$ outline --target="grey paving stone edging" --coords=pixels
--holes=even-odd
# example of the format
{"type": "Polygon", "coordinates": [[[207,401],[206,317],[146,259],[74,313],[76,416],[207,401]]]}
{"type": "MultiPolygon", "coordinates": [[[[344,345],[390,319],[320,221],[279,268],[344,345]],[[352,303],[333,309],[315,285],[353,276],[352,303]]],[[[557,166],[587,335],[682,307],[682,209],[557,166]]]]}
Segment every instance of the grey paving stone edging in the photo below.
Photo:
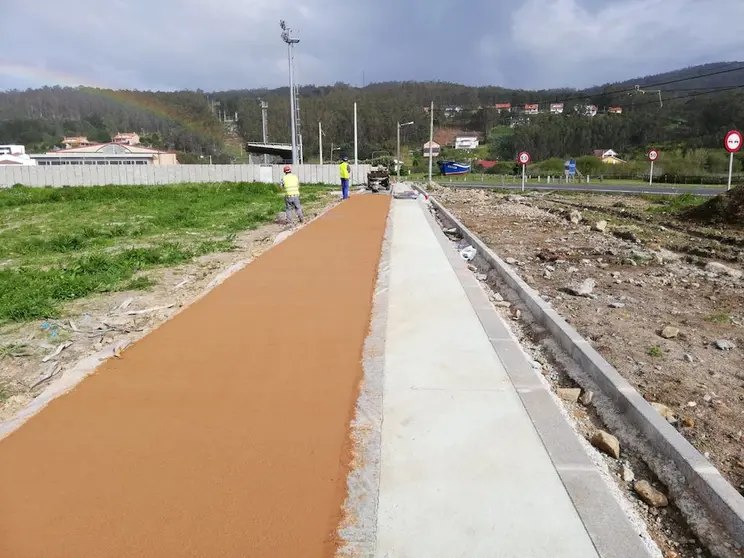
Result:
{"type": "MultiPolygon", "coordinates": [[[[722,526],[731,539],[744,547],[744,498],[726,481],[712,464],[701,454],[642,397],[631,384],[546,302],[503,261],[434,198],[430,195],[429,199],[440,215],[449,225],[458,229],[463,237],[476,249],[478,253],[499,275],[506,284],[517,293],[520,299],[543,327],[547,328],[563,350],[567,352],[592,379],[605,396],[611,400],[628,424],[638,430],[655,452],[659,453],[681,473],[688,489],[693,492],[697,503],[705,508],[706,516],[722,526]]],[[[662,480],[670,476],[663,471],[653,470],[662,480]]]]}

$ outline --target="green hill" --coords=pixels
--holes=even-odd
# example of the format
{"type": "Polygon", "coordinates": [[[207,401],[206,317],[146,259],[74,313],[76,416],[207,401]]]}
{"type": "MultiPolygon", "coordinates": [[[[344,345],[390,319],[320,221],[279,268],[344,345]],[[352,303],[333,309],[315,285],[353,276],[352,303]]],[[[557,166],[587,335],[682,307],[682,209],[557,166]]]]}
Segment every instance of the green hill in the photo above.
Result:
{"type": "MultiPolygon", "coordinates": [[[[744,127],[744,62],[723,62],[686,68],[671,72],[581,90],[567,89],[531,91],[492,87],[473,87],[443,82],[377,82],[360,89],[341,83],[330,86],[303,85],[299,94],[306,161],[318,157],[318,121],[323,121],[325,159],[333,146],[351,155],[353,136],[353,102],[358,102],[360,157],[367,158],[380,151],[395,152],[396,121],[415,121],[414,125],[403,129],[403,143],[417,149],[429,136],[429,116],[424,108],[435,102],[435,126],[477,131],[489,137],[490,156],[509,160],[520,149],[530,149],[535,160],[591,153],[592,149],[612,148],[621,153],[640,151],[651,145],[675,149],[720,148],[723,133],[731,127],[744,127]],[[546,114],[550,103],[565,103],[563,115],[542,114],[527,118],[522,115],[499,113],[493,105],[508,102],[517,107],[536,102],[546,114]],[[574,113],[573,106],[597,105],[599,112],[593,119],[574,113]],[[607,114],[608,107],[621,107],[624,114],[607,114]],[[444,108],[459,107],[451,112],[444,108]]],[[[289,88],[225,91],[206,94],[201,91],[161,92],[115,91],[86,88],[49,87],[35,90],[0,92],[0,143],[23,143],[33,150],[51,148],[65,135],[85,135],[102,142],[119,130],[145,133],[150,144],[186,153],[182,160],[195,160],[201,155],[212,155],[218,161],[235,161],[239,142],[262,140],[260,98],[269,104],[269,141],[289,142],[289,88]],[[210,103],[216,100],[227,114],[238,113],[237,127],[227,127],[217,119],[210,103]]]]}

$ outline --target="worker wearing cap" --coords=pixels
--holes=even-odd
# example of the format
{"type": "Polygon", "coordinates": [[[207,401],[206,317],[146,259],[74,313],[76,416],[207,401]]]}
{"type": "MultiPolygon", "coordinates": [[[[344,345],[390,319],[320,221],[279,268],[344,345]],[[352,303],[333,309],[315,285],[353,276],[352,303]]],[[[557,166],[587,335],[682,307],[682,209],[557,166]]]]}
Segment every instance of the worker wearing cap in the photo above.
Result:
{"type": "Polygon", "coordinates": [[[303,214],[299,196],[300,190],[299,178],[291,172],[291,166],[285,166],[283,170],[284,174],[280,187],[284,190],[285,196],[285,202],[287,221],[291,223],[292,218],[291,216],[293,208],[296,212],[300,223],[303,223],[303,214]]]}
{"type": "Polygon", "coordinates": [[[350,165],[348,161],[348,157],[344,155],[342,163],[339,166],[343,198],[343,199],[347,199],[349,196],[349,185],[351,173],[350,165]]]}

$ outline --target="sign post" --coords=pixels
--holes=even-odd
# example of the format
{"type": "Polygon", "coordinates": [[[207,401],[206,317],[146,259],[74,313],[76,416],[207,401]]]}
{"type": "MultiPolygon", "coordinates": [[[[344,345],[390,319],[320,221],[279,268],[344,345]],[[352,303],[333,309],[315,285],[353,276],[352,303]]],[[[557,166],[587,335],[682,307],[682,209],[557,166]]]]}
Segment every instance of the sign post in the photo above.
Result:
{"type": "Polygon", "coordinates": [[[653,181],[653,175],[654,163],[658,158],[659,154],[657,150],[652,149],[648,152],[647,156],[650,163],[650,168],[649,185],[652,185],[653,181]]]}
{"type": "Polygon", "coordinates": [[[740,150],[742,146],[742,135],[738,130],[733,130],[726,133],[724,144],[726,150],[730,153],[730,157],[728,179],[727,190],[730,190],[731,186],[734,154],[740,150]]]}
{"type": "Polygon", "coordinates": [[[526,168],[527,164],[529,164],[531,159],[529,153],[525,151],[518,153],[518,163],[522,165],[522,193],[525,189],[526,175],[526,168]]]}

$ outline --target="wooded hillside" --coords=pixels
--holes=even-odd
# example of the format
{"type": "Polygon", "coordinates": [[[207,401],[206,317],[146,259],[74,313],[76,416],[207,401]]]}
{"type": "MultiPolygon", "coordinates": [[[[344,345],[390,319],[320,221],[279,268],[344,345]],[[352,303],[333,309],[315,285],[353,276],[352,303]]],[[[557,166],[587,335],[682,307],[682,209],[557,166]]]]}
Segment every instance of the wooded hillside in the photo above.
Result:
{"type": "MultiPolygon", "coordinates": [[[[722,135],[727,128],[744,127],[744,63],[730,62],[704,65],[580,91],[567,89],[535,91],[513,90],[497,87],[474,87],[438,82],[375,83],[359,89],[341,83],[331,86],[304,86],[299,91],[305,159],[317,159],[319,121],[323,121],[325,158],[329,157],[332,145],[351,155],[353,136],[353,102],[358,102],[360,157],[367,158],[380,151],[395,152],[396,121],[415,121],[414,125],[403,129],[403,143],[417,149],[428,139],[429,117],[424,108],[435,101],[435,126],[479,131],[488,137],[491,157],[511,160],[519,149],[530,149],[534,160],[589,154],[593,149],[612,148],[621,153],[640,151],[650,145],[673,148],[720,147],[722,135]],[[563,115],[542,114],[528,118],[518,113],[500,113],[492,107],[497,103],[511,103],[514,108],[537,102],[542,112],[548,112],[550,103],[564,103],[563,115]],[[594,118],[575,113],[574,106],[596,105],[599,112],[594,118]],[[623,114],[607,114],[609,107],[622,107],[623,114]],[[458,111],[445,111],[445,107],[459,107],[458,111]]],[[[118,131],[137,131],[152,145],[198,155],[212,155],[227,163],[233,156],[226,153],[226,128],[211,108],[210,101],[219,101],[221,109],[230,116],[238,113],[238,132],[244,141],[262,141],[260,99],[268,102],[269,141],[289,142],[289,111],[288,88],[215,92],[144,92],[52,87],[43,89],[0,93],[0,143],[21,143],[33,150],[50,149],[65,135],[86,135],[93,140],[104,141],[118,131]]]]}

